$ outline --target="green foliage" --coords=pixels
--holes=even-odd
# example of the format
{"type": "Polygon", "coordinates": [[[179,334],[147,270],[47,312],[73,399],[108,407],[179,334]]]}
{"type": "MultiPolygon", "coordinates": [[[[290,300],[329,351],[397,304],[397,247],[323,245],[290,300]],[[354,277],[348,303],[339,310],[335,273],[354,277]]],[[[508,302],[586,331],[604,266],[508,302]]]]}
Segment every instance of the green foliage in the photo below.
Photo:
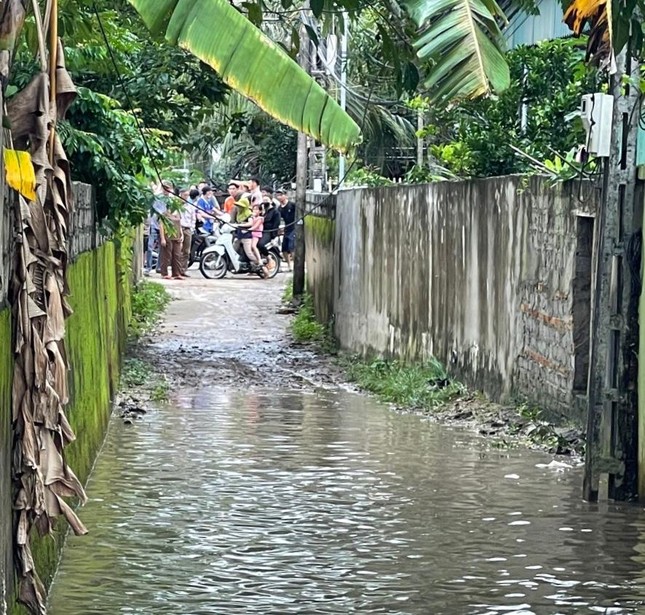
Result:
{"type": "MultiPolygon", "coordinates": [[[[147,182],[154,174],[151,158],[137,126],[135,116],[130,112],[124,110],[116,100],[83,87],[78,87],[78,98],[72,106],[65,121],[60,123],[59,130],[71,164],[74,178],[95,185],[98,218],[108,217],[113,228],[123,225],[130,226],[142,222],[150,209],[151,195],[147,182]]],[[[164,143],[166,135],[159,131],[147,129],[146,134],[148,145],[160,154],[156,161],[162,165],[169,160],[164,154],[164,143]]]]}
{"type": "Polygon", "coordinates": [[[533,166],[529,159],[518,155],[510,146],[515,146],[540,161],[553,158],[555,154],[562,156],[584,141],[584,133],[579,122],[573,121],[582,94],[592,91],[598,86],[596,71],[584,64],[584,42],[569,40],[554,40],[530,47],[521,47],[507,54],[511,70],[511,86],[498,97],[462,103],[444,111],[435,111],[426,132],[433,156],[442,165],[460,176],[491,176],[530,171],[533,166]],[[522,105],[526,105],[526,124],[522,123],[522,105]]]}
{"type": "MultiPolygon", "coordinates": [[[[78,96],[67,115],[67,120],[59,125],[61,137],[70,160],[73,179],[96,186],[97,214],[113,229],[140,223],[148,213],[151,202],[150,183],[157,180],[155,166],[167,177],[167,170],[173,167],[181,157],[180,149],[190,127],[212,111],[215,105],[223,100],[228,89],[212,69],[184,50],[165,44],[150,35],[135,11],[126,0],[59,0],[60,34],[63,40],[67,67],[78,89],[78,96]],[[103,38],[94,10],[96,5],[117,66],[116,70],[103,38]],[[143,127],[148,147],[140,133],[137,118],[143,127]]],[[[11,94],[24,87],[39,68],[34,59],[36,33],[32,18],[27,24],[25,40],[17,55],[13,69],[11,94]]]]}
{"type": "Polygon", "coordinates": [[[132,306],[132,316],[130,328],[130,335],[136,338],[149,333],[158,321],[165,308],[171,300],[170,296],[162,285],[158,283],[146,281],[141,281],[134,289],[131,300],[132,306]]]}
{"type": "Polygon", "coordinates": [[[144,385],[148,380],[150,369],[146,363],[140,359],[134,358],[126,358],[124,362],[121,375],[121,385],[125,387],[130,388],[144,385]]]}
{"type": "Polygon", "coordinates": [[[393,181],[379,174],[377,170],[373,168],[356,166],[348,173],[345,182],[345,186],[364,186],[373,187],[394,185],[393,181]]]}
{"type": "Polygon", "coordinates": [[[156,402],[163,402],[168,400],[171,385],[166,376],[157,372],[155,366],[139,358],[133,357],[125,359],[121,375],[121,388],[126,390],[137,389],[139,393],[146,393],[150,400],[156,402]]]}
{"type": "Polygon", "coordinates": [[[168,400],[171,387],[170,383],[164,375],[161,375],[153,387],[150,393],[150,400],[157,402],[164,402],[168,400]]]}
{"type": "Polygon", "coordinates": [[[431,167],[422,167],[415,164],[405,175],[404,180],[406,184],[415,184],[428,183],[457,178],[455,174],[442,167],[435,165],[431,167]]]}
{"type": "Polygon", "coordinates": [[[467,99],[505,90],[510,84],[509,67],[503,54],[504,40],[500,27],[504,14],[495,0],[480,1],[476,0],[443,0],[439,2],[428,0],[402,0],[411,16],[422,29],[420,37],[414,42],[420,59],[428,61],[425,84],[433,101],[449,103],[457,99],[467,99]]]}
{"type": "Polygon", "coordinates": [[[388,361],[381,359],[369,362],[353,357],[343,361],[348,377],[362,389],[374,393],[385,401],[407,408],[430,410],[453,399],[464,391],[462,385],[449,379],[443,366],[435,358],[423,364],[407,364],[397,361],[388,361]]]}
{"type": "Polygon", "coordinates": [[[291,331],[295,340],[300,343],[320,343],[324,342],[327,335],[325,326],[316,321],[311,295],[307,294],[301,307],[291,323],[291,331]]]}
{"type": "Polygon", "coordinates": [[[282,303],[290,303],[293,298],[293,279],[289,279],[289,280],[285,286],[282,297],[282,303]]]}

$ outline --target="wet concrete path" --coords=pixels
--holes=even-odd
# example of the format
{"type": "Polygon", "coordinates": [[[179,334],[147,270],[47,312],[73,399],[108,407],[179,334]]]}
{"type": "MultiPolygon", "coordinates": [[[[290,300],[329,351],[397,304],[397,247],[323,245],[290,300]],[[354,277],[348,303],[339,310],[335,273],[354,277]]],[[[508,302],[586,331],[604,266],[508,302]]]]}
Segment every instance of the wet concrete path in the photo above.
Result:
{"type": "Polygon", "coordinates": [[[500,450],[469,431],[441,427],[415,415],[400,414],[368,398],[332,386],[330,371],[317,370],[316,359],[305,351],[290,349],[284,331],[288,318],[274,314],[281,294],[279,284],[238,278],[219,282],[194,281],[170,287],[177,298],[148,350],[161,366],[179,371],[184,384],[172,391],[169,404],[160,404],[142,420],[128,426],[115,416],[88,488],[90,501],[81,513],[91,535],[68,540],[50,602],[51,615],[145,614],[150,615],[373,613],[412,614],[641,613],[645,608],[645,515],[639,506],[588,505],[580,501],[580,469],[553,465],[548,455],[522,449],[500,450]]]}

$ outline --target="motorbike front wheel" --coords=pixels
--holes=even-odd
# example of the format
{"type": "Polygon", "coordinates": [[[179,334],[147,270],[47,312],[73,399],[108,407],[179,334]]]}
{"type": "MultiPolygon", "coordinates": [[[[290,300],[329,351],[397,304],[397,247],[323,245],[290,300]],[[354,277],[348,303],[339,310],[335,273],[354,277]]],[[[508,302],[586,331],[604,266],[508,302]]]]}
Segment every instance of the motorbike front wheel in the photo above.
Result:
{"type": "Polygon", "coordinates": [[[223,256],[215,252],[211,252],[202,256],[200,263],[200,271],[205,278],[210,279],[221,279],[225,277],[228,269],[227,259],[223,256]]]}
{"type": "Polygon", "coordinates": [[[264,259],[266,268],[268,272],[267,279],[273,279],[278,273],[280,269],[280,258],[273,251],[269,251],[264,259]]]}

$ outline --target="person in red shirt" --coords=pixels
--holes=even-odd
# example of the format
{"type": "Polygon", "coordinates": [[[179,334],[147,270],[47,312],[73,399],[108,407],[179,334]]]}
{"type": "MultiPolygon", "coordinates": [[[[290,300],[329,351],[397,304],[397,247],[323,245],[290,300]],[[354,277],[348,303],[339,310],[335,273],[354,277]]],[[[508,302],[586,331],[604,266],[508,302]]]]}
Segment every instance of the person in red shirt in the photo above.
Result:
{"type": "Polygon", "coordinates": [[[240,183],[234,179],[229,182],[228,189],[229,197],[227,197],[224,203],[223,207],[224,213],[230,214],[235,207],[236,199],[241,189],[240,183]]]}

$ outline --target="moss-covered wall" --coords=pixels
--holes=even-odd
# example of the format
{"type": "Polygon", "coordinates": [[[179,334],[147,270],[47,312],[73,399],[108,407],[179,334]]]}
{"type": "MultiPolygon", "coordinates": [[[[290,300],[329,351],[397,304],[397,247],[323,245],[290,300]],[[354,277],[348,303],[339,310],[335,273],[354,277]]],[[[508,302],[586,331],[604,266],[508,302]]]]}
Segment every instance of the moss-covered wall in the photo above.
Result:
{"type": "MultiPolygon", "coordinates": [[[[127,325],[130,315],[130,275],[123,263],[128,261],[130,253],[128,244],[119,248],[110,241],[94,251],[84,253],[71,265],[68,276],[71,294],[70,302],[75,313],[68,319],[66,347],[70,368],[69,382],[71,403],[68,409],[68,417],[78,439],[66,449],[66,460],[84,484],[90,473],[97,453],[103,441],[111,409],[111,400],[118,383],[121,356],[124,349],[127,325]]],[[[47,586],[51,583],[67,527],[61,519],[54,536],[41,539],[32,535],[34,557],[39,574],[47,586]]],[[[24,611],[16,608],[16,615],[24,611]]]]}
{"type": "Polygon", "coordinates": [[[0,512],[0,545],[0,613],[6,612],[6,603],[11,585],[12,560],[11,555],[12,529],[11,514],[3,514],[11,510],[11,496],[10,453],[11,447],[10,432],[11,388],[13,369],[12,359],[11,328],[10,310],[0,310],[0,512]]]}
{"type": "Polygon", "coordinates": [[[333,315],[334,285],[334,265],[335,221],[329,217],[314,215],[310,215],[305,218],[305,231],[307,282],[308,291],[312,294],[316,318],[323,323],[328,323],[333,315]]]}

